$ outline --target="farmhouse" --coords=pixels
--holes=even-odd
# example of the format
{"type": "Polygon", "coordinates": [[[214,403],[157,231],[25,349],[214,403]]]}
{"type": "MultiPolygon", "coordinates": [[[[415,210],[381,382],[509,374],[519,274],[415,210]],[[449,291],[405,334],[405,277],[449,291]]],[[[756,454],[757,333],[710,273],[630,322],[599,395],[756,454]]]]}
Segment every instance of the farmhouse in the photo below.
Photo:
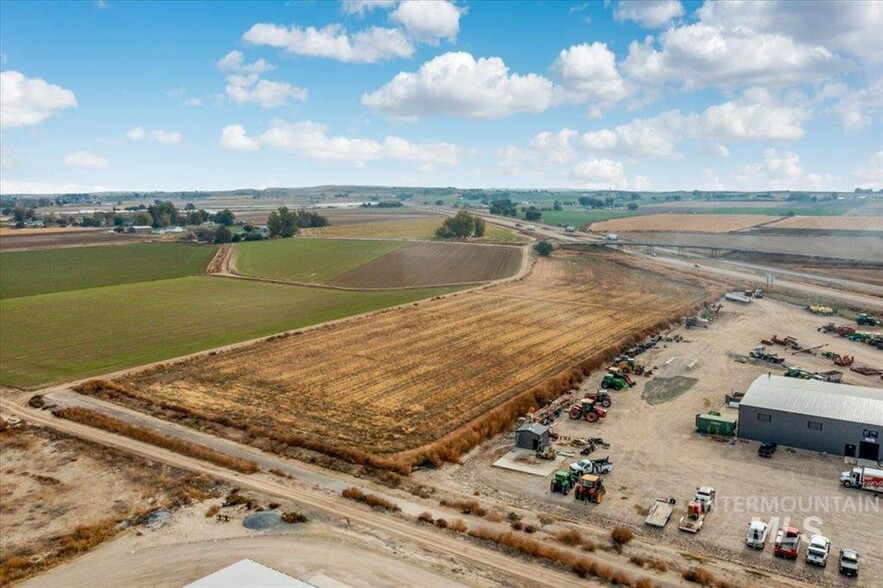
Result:
{"type": "Polygon", "coordinates": [[[533,450],[540,450],[548,444],[548,439],[549,427],[540,423],[532,422],[526,422],[515,430],[515,444],[517,448],[533,450]]]}
{"type": "Polygon", "coordinates": [[[148,234],[153,231],[153,227],[149,225],[133,225],[128,228],[128,233],[144,234],[148,234]]]}
{"type": "Polygon", "coordinates": [[[880,434],[883,430],[883,389],[766,375],[757,378],[742,398],[739,409],[739,437],[765,442],[773,442],[786,446],[874,461],[883,459],[880,449],[880,434]]]}

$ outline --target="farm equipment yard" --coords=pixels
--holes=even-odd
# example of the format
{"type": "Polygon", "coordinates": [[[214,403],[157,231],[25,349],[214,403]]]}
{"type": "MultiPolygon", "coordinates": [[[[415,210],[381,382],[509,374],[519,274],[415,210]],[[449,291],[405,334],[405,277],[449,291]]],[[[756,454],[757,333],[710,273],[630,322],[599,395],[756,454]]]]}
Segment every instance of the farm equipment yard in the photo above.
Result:
{"type": "MultiPolygon", "coordinates": [[[[605,370],[596,370],[562,406],[559,418],[552,423],[553,446],[559,453],[554,470],[565,470],[577,460],[609,456],[616,470],[601,476],[607,493],[600,504],[585,504],[570,490],[566,496],[549,490],[555,474],[544,477],[493,467],[492,463],[512,448],[512,437],[508,432],[471,453],[462,465],[420,474],[435,484],[476,491],[495,499],[604,529],[625,523],[642,539],[662,542],[685,551],[700,549],[732,561],[770,571],[793,574],[811,583],[841,584],[836,567],[818,568],[803,565],[803,550],[796,564],[775,558],[769,544],[763,552],[745,547],[747,527],[755,517],[772,526],[770,545],[777,526],[815,527],[833,542],[835,555],[840,548],[858,546],[862,553],[866,586],[883,572],[883,549],[880,542],[881,505],[873,494],[841,487],[840,473],[851,468],[840,456],[780,448],[769,461],[758,456],[759,442],[698,434],[695,423],[696,415],[712,410],[736,418],[739,411],[726,405],[724,396],[746,390],[754,379],[767,374],[782,375],[788,365],[812,372],[824,372],[836,367],[820,350],[829,349],[855,357],[855,365],[883,367],[883,354],[871,346],[817,330],[828,320],[799,307],[768,298],[745,305],[726,302],[717,317],[706,328],[676,329],[634,360],[654,371],[651,377],[632,375],[635,385],[619,391],[609,390],[612,401],[607,418],[596,422],[568,418],[569,405],[600,387],[605,370]],[[707,485],[717,489],[716,502],[700,532],[692,536],[677,529],[696,488],[707,485]],[[749,351],[774,334],[793,337],[806,348],[826,345],[810,355],[775,345],[769,350],[785,358],[783,365],[749,357],[749,351]],[[667,504],[672,497],[675,501],[669,523],[661,531],[644,525],[644,518],[657,499],[667,504]],[[580,455],[587,438],[602,438],[605,444],[586,455],[580,455]]],[[[841,367],[844,382],[880,388],[880,375],[865,375],[841,367]]],[[[549,463],[529,456],[520,458],[524,465],[549,463]]]]}

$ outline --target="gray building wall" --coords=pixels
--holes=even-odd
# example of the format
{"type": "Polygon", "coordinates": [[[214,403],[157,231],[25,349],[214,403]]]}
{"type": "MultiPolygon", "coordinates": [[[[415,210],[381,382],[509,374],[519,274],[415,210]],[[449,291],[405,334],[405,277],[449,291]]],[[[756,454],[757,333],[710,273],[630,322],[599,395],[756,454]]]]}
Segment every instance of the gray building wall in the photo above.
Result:
{"type": "Polygon", "coordinates": [[[739,408],[738,437],[764,442],[774,442],[784,446],[844,456],[847,443],[856,447],[855,457],[858,457],[862,441],[875,441],[877,445],[877,455],[873,459],[877,461],[883,460],[883,455],[878,444],[883,440],[883,429],[879,426],[778,411],[750,406],[743,403],[739,408]],[[865,438],[864,430],[877,431],[877,439],[865,438]],[[809,423],[821,423],[821,430],[811,429],[809,423]],[[760,420],[758,414],[769,415],[770,421],[760,420]]]}
{"type": "Polygon", "coordinates": [[[517,431],[515,445],[520,448],[529,449],[536,449],[541,448],[548,444],[548,432],[539,435],[531,431],[517,431]],[[534,443],[536,440],[536,446],[534,443]]]}

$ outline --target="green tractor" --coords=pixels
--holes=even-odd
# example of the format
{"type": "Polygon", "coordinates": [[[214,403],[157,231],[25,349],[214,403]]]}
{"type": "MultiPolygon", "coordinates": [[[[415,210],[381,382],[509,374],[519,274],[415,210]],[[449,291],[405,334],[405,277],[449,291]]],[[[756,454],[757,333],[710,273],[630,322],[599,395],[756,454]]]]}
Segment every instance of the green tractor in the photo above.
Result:
{"type": "Polygon", "coordinates": [[[611,369],[604,376],[601,383],[601,387],[604,389],[622,390],[635,385],[635,382],[626,374],[620,372],[619,370],[611,369]]]}
{"type": "Polygon", "coordinates": [[[565,495],[567,495],[575,483],[574,476],[569,472],[562,470],[557,470],[554,475],[550,485],[550,492],[555,493],[559,492],[565,495]]]}
{"type": "Polygon", "coordinates": [[[873,317],[866,313],[862,313],[857,316],[856,321],[858,325],[877,326],[881,325],[881,321],[873,317]]]}

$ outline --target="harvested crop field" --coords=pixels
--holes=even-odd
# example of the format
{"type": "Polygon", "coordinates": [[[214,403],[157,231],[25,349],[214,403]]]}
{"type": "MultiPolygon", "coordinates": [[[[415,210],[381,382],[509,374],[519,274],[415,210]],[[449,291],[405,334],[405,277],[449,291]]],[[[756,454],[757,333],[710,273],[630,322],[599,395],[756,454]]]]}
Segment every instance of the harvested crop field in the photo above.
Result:
{"type": "Polygon", "coordinates": [[[766,215],[739,215],[730,214],[724,215],[702,214],[658,214],[607,220],[591,224],[590,229],[597,232],[660,231],[723,233],[737,231],[773,221],[774,217],[766,215]]]}
{"type": "Polygon", "coordinates": [[[413,287],[480,282],[510,277],[517,272],[522,260],[523,252],[521,248],[505,246],[434,242],[410,242],[404,246],[350,271],[339,275],[328,283],[332,285],[357,288],[413,287]]]}
{"type": "Polygon", "coordinates": [[[161,403],[168,417],[168,410],[247,431],[252,439],[269,438],[287,445],[314,449],[353,460],[358,456],[370,463],[402,470],[417,462],[456,459],[461,452],[503,429],[534,402],[554,397],[619,348],[687,313],[710,293],[712,286],[677,274],[663,276],[636,266],[619,255],[569,256],[539,260],[526,279],[322,328],[296,337],[279,338],[239,349],[146,370],[117,382],[110,396],[146,409],[161,403]]]}
{"type": "Polygon", "coordinates": [[[783,229],[808,229],[862,231],[883,231],[883,216],[794,216],[779,220],[769,225],[768,228],[783,229]]]}

